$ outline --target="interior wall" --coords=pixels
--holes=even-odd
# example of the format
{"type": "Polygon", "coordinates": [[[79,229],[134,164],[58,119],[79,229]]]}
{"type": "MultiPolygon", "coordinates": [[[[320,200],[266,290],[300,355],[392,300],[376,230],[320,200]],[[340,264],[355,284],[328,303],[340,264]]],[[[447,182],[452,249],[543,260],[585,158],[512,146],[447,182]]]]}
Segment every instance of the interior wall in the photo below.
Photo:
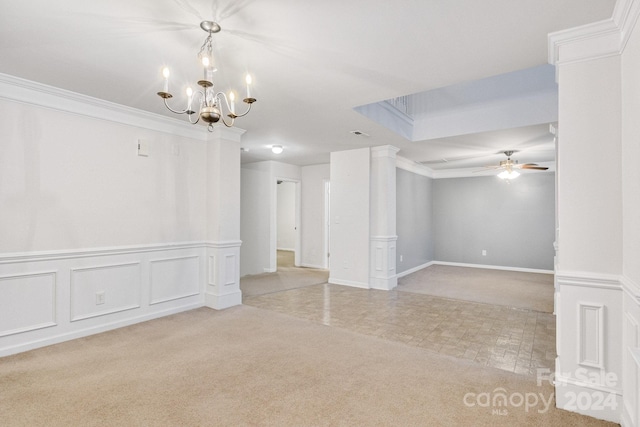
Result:
{"type": "Polygon", "coordinates": [[[553,173],[523,174],[509,183],[494,176],[482,177],[438,179],[433,180],[433,212],[434,256],[437,261],[546,270],[553,270],[555,230],[555,179],[553,173]],[[487,255],[482,255],[484,249],[487,255]]]}
{"type": "MultiPolygon", "coordinates": [[[[206,141],[178,135],[192,133],[192,129],[177,132],[154,130],[174,128],[161,119],[111,105],[105,108],[96,99],[87,104],[81,96],[58,97],[56,90],[46,87],[41,90],[21,88],[22,103],[0,98],[0,306],[0,356],[31,349],[202,306],[205,302],[205,279],[207,275],[206,251],[209,161],[232,163],[232,159],[221,159],[218,152],[210,158],[206,141]],[[70,111],[39,106],[38,101],[44,98],[53,105],[60,104],[70,111]],[[148,156],[138,156],[138,140],[148,143],[148,156]],[[85,109],[100,118],[84,115],[85,109]]],[[[235,273],[224,271],[227,282],[232,283],[235,273]]],[[[209,288],[215,289],[219,282],[211,280],[209,288]]]]}
{"type": "Polygon", "coordinates": [[[331,261],[329,282],[359,287],[369,288],[369,251],[370,239],[369,226],[370,204],[370,148],[331,152],[330,162],[331,190],[331,240],[330,245],[331,261]]]}
{"type": "Polygon", "coordinates": [[[330,164],[321,164],[317,165],[305,166],[301,168],[301,183],[302,187],[301,196],[301,265],[306,267],[317,268],[324,268],[325,255],[324,240],[324,232],[326,225],[324,215],[324,182],[330,178],[330,164]]]}
{"type": "Polygon", "coordinates": [[[252,163],[243,164],[241,174],[241,234],[242,245],[240,253],[240,275],[255,274],[276,271],[277,267],[276,247],[277,243],[277,180],[281,179],[295,181],[301,181],[301,172],[299,166],[273,161],[264,161],[252,163]]]}
{"type": "Polygon", "coordinates": [[[432,189],[433,179],[397,167],[396,172],[396,201],[397,205],[396,214],[397,221],[396,228],[397,235],[396,266],[398,274],[424,265],[434,260],[434,246],[432,209],[433,201],[432,189]]]}
{"type": "Polygon", "coordinates": [[[623,296],[623,335],[622,339],[623,355],[623,417],[626,425],[640,425],[640,262],[640,192],[637,187],[640,180],[640,169],[635,161],[640,158],[640,86],[640,30],[636,29],[631,35],[622,56],[622,83],[621,87],[622,107],[622,154],[622,269],[624,289],[623,296]]]}
{"type": "Polygon", "coordinates": [[[258,164],[244,165],[241,169],[241,222],[240,233],[242,244],[240,251],[240,276],[263,273],[269,265],[270,260],[269,256],[270,198],[270,188],[271,170],[269,165],[265,161],[258,164]]]}
{"type": "Polygon", "coordinates": [[[0,100],[0,128],[2,132],[0,148],[0,253],[58,250],[201,240],[206,232],[206,194],[202,184],[206,176],[206,146],[204,142],[30,105],[0,100]],[[149,157],[141,157],[137,155],[138,138],[149,142],[149,157]]]}
{"type": "Polygon", "coordinates": [[[296,227],[296,205],[295,201],[296,191],[296,184],[293,182],[282,181],[277,187],[277,250],[295,251],[296,227]]]}

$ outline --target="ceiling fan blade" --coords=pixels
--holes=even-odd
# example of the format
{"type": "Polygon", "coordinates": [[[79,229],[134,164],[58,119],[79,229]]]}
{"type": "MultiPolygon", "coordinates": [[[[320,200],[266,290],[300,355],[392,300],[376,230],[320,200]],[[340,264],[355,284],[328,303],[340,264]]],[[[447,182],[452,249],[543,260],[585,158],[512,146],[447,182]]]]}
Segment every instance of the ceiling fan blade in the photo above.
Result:
{"type": "Polygon", "coordinates": [[[549,168],[547,167],[542,167],[535,165],[537,166],[529,165],[523,165],[522,164],[521,169],[538,170],[546,170],[549,168]]]}

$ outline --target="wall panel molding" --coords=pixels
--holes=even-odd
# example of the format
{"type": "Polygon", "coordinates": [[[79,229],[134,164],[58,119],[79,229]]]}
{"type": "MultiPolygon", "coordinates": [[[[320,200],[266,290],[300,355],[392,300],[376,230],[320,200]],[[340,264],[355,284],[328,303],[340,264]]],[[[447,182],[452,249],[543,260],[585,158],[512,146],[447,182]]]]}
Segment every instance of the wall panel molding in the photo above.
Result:
{"type": "Polygon", "coordinates": [[[50,327],[57,326],[56,294],[57,288],[57,271],[34,271],[32,272],[0,276],[0,337],[23,333],[50,327]]]}
{"type": "Polygon", "coordinates": [[[580,302],[578,304],[578,357],[577,364],[584,366],[594,368],[604,369],[604,328],[605,306],[601,304],[580,302]]]}
{"type": "Polygon", "coordinates": [[[96,266],[70,268],[70,296],[71,300],[70,311],[71,322],[87,319],[139,308],[141,306],[140,295],[141,280],[140,275],[140,262],[136,262],[105,264],[96,266]],[[105,302],[99,305],[96,301],[96,293],[102,293],[105,297],[105,302]]]}
{"type": "Polygon", "coordinates": [[[199,274],[200,270],[199,261],[200,256],[195,255],[191,256],[175,257],[150,260],[150,305],[159,304],[200,294],[200,283],[199,274]]]}
{"type": "Polygon", "coordinates": [[[180,242],[174,243],[158,244],[0,255],[0,357],[109,330],[203,306],[205,302],[206,242],[180,242]]]}

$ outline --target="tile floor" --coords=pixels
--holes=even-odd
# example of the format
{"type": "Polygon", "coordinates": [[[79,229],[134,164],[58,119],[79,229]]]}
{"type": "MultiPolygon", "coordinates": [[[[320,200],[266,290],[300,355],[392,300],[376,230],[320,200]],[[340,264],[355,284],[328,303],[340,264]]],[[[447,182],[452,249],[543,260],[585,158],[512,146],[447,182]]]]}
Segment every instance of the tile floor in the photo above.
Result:
{"type": "Polygon", "coordinates": [[[555,347],[555,318],[553,314],[479,303],[449,299],[409,292],[368,290],[328,284],[321,284],[296,289],[245,298],[244,304],[275,311],[334,327],[342,328],[424,348],[431,351],[473,361],[484,366],[489,366],[521,374],[535,376],[539,367],[554,371],[555,347]]]}

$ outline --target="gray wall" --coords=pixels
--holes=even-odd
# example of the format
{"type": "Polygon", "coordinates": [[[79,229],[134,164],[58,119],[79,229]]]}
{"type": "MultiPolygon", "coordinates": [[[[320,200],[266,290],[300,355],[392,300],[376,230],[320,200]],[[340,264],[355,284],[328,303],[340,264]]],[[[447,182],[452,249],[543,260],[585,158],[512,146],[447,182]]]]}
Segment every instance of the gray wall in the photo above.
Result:
{"type": "Polygon", "coordinates": [[[538,173],[534,174],[524,174],[509,183],[494,176],[483,177],[439,179],[433,181],[433,215],[435,260],[440,261],[553,270],[555,214],[554,173],[538,173]],[[482,256],[482,250],[487,250],[487,256],[482,256]]]}
{"type": "Polygon", "coordinates": [[[432,179],[396,167],[396,232],[398,236],[396,251],[396,271],[399,273],[432,261],[434,256],[432,217],[432,179]]]}

